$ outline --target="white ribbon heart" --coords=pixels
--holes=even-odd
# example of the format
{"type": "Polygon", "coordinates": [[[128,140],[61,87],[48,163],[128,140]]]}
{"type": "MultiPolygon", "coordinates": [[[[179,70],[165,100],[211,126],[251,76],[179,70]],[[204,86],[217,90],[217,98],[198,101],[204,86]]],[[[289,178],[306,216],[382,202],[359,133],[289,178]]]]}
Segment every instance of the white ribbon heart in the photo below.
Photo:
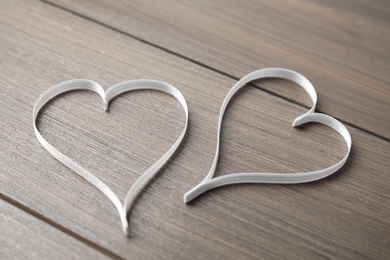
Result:
{"type": "Polygon", "coordinates": [[[81,79],[76,79],[63,82],[50,88],[39,97],[33,109],[33,122],[35,134],[38,140],[45,149],[60,162],[81,176],[92,184],[108,197],[118,210],[125,235],[129,234],[127,215],[127,208],[132,201],[139,190],[145,185],[147,181],[157,173],[159,169],[163,166],[176,150],[184,137],[188,126],[188,108],[185,99],[179,90],[164,82],[152,80],[132,80],[119,83],[111,87],[105,92],[101,86],[93,81],[81,79]],[[103,101],[104,105],[104,110],[108,110],[108,105],[111,99],[125,92],[136,90],[145,90],[143,89],[155,90],[165,92],[175,97],[180,103],[184,109],[185,113],[185,125],[183,130],[179,137],[170,149],[145,172],[141,175],[129,190],[122,205],[119,199],[109,187],[92,174],[56,149],[42,137],[36,125],[37,116],[44,105],[56,96],[65,92],[76,90],[90,90],[99,94],[103,101]]]}
{"type": "Polygon", "coordinates": [[[324,178],[335,172],[343,166],[347,160],[351,149],[352,142],[350,134],[346,127],[337,120],[330,116],[315,112],[317,101],[317,95],[312,83],[302,75],[294,71],[280,68],[265,68],[249,73],[237,82],[228,93],[223,102],[220,112],[218,124],[217,146],[213,163],[211,168],[204,180],[184,195],[184,203],[187,203],[208,190],[218,187],[231,184],[248,183],[263,183],[286,184],[293,184],[310,182],[324,178]],[[309,111],[295,119],[292,125],[294,127],[310,122],[315,122],[324,124],[331,127],[340,133],[346,141],[348,148],[347,153],[343,159],[331,167],[315,171],[291,174],[287,173],[235,173],[213,178],[218,161],[220,145],[220,137],[222,122],[225,110],[230,100],[237,91],[251,81],[264,78],[279,78],[293,81],[304,88],[312,99],[313,105],[309,111]]]}

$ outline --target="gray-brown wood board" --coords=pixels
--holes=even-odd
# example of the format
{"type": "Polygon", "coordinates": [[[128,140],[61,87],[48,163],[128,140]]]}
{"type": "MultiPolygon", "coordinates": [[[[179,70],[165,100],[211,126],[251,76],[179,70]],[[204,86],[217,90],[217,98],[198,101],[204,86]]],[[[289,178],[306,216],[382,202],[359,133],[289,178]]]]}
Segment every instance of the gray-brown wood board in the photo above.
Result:
{"type": "MultiPolygon", "coordinates": [[[[204,178],[211,164],[216,142],[217,117],[223,98],[234,83],[234,79],[189,59],[144,42],[107,26],[47,3],[27,1],[0,1],[1,121],[1,194],[5,208],[19,207],[18,214],[39,223],[32,231],[41,236],[53,228],[58,240],[53,239],[53,248],[62,247],[59,253],[73,250],[71,244],[55,242],[62,239],[75,240],[111,257],[138,259],[153,258],[201,259],[208,258],[367,258],[386,259],[390,254],[389,200],[390,182],[389,141],[379,136],[387,134],[374,124],[369,133],[347,124],[353,138],[353,150],[347,165],[334,176],[319,182],[303,185],[236,185],[209,192],[188,206],[182,203],[182,195],[204,178]],[[106,87],[126,79],[149,78],[166,81],[180,89],[187,99],[190,109],[190,126],[184,143],[174,157],[140,195],[132,207],[130,218],[131,238],[122,236],[119,218],[115,209],[100,192],[55,160],[40,146],[33,133],[31,118],[33,104],[40,94],[50,86],[70,78],[89,78],[106,87]]],[[[39,126],[44,136],[61,151],[73,158],[104,181],[122,198],[135,179],[167,150],[177,138],[184,124],[184,116],[180,105],[170,96],[150,91],[138,91],[120,96],[113,101],[108,113],[103,112],[100,97],[88,92],[76,92],[64,95],[51,102],[42,113],[39,126]]],[[[218,175],[246,171],[296,172],[325,167],[342,158],[346,148],[341,137],[326,127],[314,124],[298,129],[290,128],[293,119],[307,110],[303,106],[253,87],[248,87],[237,95],[226,114],[218,175]]],[[[327,100],[322,93],[320,100],[323,110],[350,123],[343,111],[329,109],[346,102],[327,100]]],[[[307,104],[309,99],[300,88],[284,81],[282,87],[295,95],[299,102],[307,104]]],[[[298,70],[312,79],[322,65],[314,61],[306,61],[306,69],[298,70]]],[[[241,73],[253,63],[242,56],[237,71],[241,73]]],[[[23,218],[4,211],[7,221],[23,222],[23,218]]],[[[268,80],[259,83],[279,90],[280,81],[268,80]]],[[[31,237],[19,236],[21,248],[29,242],[31,237]]],[[[327,82],[321,78],[313,80],[316,87],[327,82]]],[[[375,114],[370,107],[365,111],[376,121],[375,114]]],[[[142,38],[149,40],[151,31],[145,30],[142,38]]],[[[301,68],[291,59],[289,68],[301,68]]],[[[1,232],[2,237],[12,237],[9,231],[1,232]]],[[[106,6],[107,14],[117,5],[106,6]]],[[[351,90],[344,97],[353,99],[351,90]]],[[[232,73],[226,68],[222,68],[226,75],[232,73]]],[[[179,54],[184,51],[173,45],[179,54]]],[[[374,93],[373,98],[384,98],[374,93]]],[[[2,243],[1,252],[6,251],[2,243]]]]}
{"type": "MultiPolygon", "coordinates": [[[[286,67],[300,72],[310,78],[316,87],[320,98],[319,110],[332,114],[354,125],[390,139],[390,103],[389,73],[390,45],[389,27],[390,23],[390,4],[386,1],[377,0],[367,1],[334,0],[330,1],[316,0],[305,0],[287,1],[279,0],[269,1],[249,0],[245,1],[225,0],[178,1],[172,0],[155,1],[151,0],[121,0],[114,3],[108,0],[92,0],[81,1],[48,0],[53,3],[96,21],[143,40],[233,78],[238,79],[253,70],[265,67],[286,67]]],[[[262,83],[261,88],[301,103],[301,96],[282,84],[275,86],[262,83]]]]}
{"type": "Polygon", "coordinates": [[[79,258],[108,259],[105,255],[98,252],[92,248],[84,244],[72,237],[51,226],[20,209],[0,199],[0,228],[2,235],[0,236],[1,254],[1,259],[37,259],[70,258],[74,259],[79,258]]]}

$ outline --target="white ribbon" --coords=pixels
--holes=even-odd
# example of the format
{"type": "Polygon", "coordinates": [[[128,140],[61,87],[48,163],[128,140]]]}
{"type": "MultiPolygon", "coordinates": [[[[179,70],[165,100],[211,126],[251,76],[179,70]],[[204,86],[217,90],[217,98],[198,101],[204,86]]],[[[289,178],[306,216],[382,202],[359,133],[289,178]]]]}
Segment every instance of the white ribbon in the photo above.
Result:
{"type": "Polygon", "coordinates": [[[43,93],[37,100],[33,110],[33,122],[35,134],[38,140],[47,151],[59,161],[88,181],[92,184],[108,197],[118,210],[120,217],[124,233],[128,236],[129,230],[127,216],[127,209],[129,205],[134,199],[138,191],[146,184],[149,179],[155,175],[162,166],[163,166],[176,150],[184,137],[188,126],[188,108],[184,97],[176,88],[164,82],[152,80],[132,80],[119,83],[111,87],[105,92],[99,84],[89,80],[80,79],[76,79],[63,82],[52,87],[43,93]],[[123,206],[119,199],[109,187],[91,173],[56,149],[42,137],[36,125],[36,120],[40,111],[45,104],[56,96],[68,91],[79,90],[89,90],[97,93],[102,98],[104,106],[104,110],[108,110],[108,105],[111,99],[125,92],[136,90],[145,90],[145,89],[165,92],[175,97],[180,103],[184,109],[185,113],[185,125],[183,130],[179,137],[170,149],[144,173],[142,174],[128,191],[123,204],[123,206]]]}
{"type": "Polygon", "coordinates": [[[312,83],[302,75],[294,71],[280,68],[267,68],[252,72],[245,76],[236,83],[228,93],[223,102],[220,112],[218,124],[217,146],[215,156],[210,170],[204,180],[184,195],[184,203],[187,203],[206,191],[218,187],[231,184],[248,183],[263,183],[286,184],[291,184],[304,183],[318,180],[326,177],[335,172],[343,166],[347,160],[350,152],[352,143],[350,133],[344,125],[332,117],[327,115],[315,112],[317,101],[317,95],[312,83]],[[342,135],[348,147],[347,153],[343,159],[331,167],[315,171],[290,174],[291,173],[235,173],[213,178],[218,161],[220,145],[220,136],[223,117],[227,106],[230,100],[237,91],[251,81],[264,78],[279,78],[292,81],[304,88],[311,98],[313,105],[309,111],[295,119],[292,125],[294,127],[310,122],[315,122],[324,124],[334,129],[342,135]]]}

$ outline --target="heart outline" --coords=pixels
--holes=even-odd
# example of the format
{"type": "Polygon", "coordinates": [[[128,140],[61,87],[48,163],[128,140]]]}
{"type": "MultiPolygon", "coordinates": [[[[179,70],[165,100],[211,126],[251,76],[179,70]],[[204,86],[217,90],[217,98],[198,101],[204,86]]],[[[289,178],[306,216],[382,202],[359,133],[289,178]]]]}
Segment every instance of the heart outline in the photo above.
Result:
{"type": "Polygon", "coordinates": [[[183,199],[184,203],[188,203],[206,191],[219,187],[232,184],[253,183],[288,184],[295,184],[315,181],[326,177],[332,174],[341,168],[345,163],[349,156],[352,144],[351,136],[347,128],[340,122],[331,116],[324,114],[315,112],[317,101],[317,94],[314,87],[308,79],[302,75],[294,71],[282,68],[266,68],[251,72],[240,79],[227,94],[222,104],[218,121],[217,147],[213,162],[210,171],[202,181],[184,195],[183,199]],[[218,163],[220,146],[220,140],[223,117],[227,106],[234,95],[243,87],[248,83],[252,81],[265,78],[279,78],[292,81],[304,88],[309,95],[313,103],[312,107],[305,113],[297,117],[291,126],[295,127],[310,122],[314,122],[324,124],[332,128],[341,134],[347,144],[348,150],[344,158],[337,163],[329,167],[319,170],[292,174],[290,173],[236,173],[220,176],[213,178],[218,163]]]}
{"type": "Polygon", "coordinates": [[[33,109],[33,123],[35,135],[42,146],[56,159],[82,177],[93,185],[109,198],[116,208],[120,216],[123,231],[127,237],[129,234],[129,224],[127,218],[127,209],[130,204],[135,198],[140,189],[146,185],[147,181],[153,177],[169,159],[177,149],[184,137],[186,133],[188,125],[188,107],[185,99],[179,90],[167,83],[161,81],[144,79],[129,80],[118,83],[112,86],[106,91],[97,83],[93,81],[84,79],[74,79],[59,83],[45,91],[37,100],[33,109]],[[167,152],[143,173],[129,189],[122,204],[117,195],[103,182],[81,166],[65,155],[60,152],[46,140],[42,136],[37,128],[36,123],[40,110],[52,99],[61,94],[75,90],[89,90],[96,93],[102,98],[104,110],[107,111],[110,101],[117,96],[126,92],[137,90],[155,90],[167,93],[171,95],[177,99],[183,107],[185,114],[185,125],[179,137],[167,152]]]}

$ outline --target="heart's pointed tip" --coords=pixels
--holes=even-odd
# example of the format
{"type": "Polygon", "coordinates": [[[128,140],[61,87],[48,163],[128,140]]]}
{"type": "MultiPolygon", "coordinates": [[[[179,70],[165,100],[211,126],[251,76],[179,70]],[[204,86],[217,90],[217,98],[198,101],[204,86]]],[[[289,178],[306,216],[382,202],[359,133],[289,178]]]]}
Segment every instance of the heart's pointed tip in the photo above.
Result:
{"type": "Polygon", "coordinates": [[[103,107],[104,107],[104,111],[108,111],[108,103],[106,102],[104,102],[103,107]]]}
{"type": "Polygon", "coordinates": [[[300,116],[296,118],[295,118],[294,122],[292,124],[293,127],[296,127],[306,123],[307,121],[307,115],[309,114],[305,114],[300,116]]]}
{"type": "Polygon", "coordinates": [[[129,228],[128,226],[123,229],[124,234],[126,237],[130,237],[130,233],[129,228]]]}
{"type": "Polygon", "coordinates": [[[188,194],[185,194],[183,198],[183,202],[186,204],[187,204],[193,199],[189,198],[188,194]]]}
{"type": "Polygon", "coordinates": [[[292,124],[292,127],[296,127],[300,125],[301,124],[299,118],[296,118],[292,124]]]}

